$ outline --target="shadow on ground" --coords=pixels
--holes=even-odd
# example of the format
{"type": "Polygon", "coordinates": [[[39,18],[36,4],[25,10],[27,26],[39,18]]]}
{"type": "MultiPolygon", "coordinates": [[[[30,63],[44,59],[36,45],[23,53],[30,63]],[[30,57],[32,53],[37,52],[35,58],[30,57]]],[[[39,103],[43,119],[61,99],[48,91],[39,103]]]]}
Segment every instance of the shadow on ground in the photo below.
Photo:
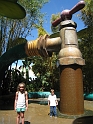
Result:
{"type": "Polygon", "coordinates": [[[93,116],[83,116],[85,117],[80,117],[74,120],[73,123],[74,124],[93,124],[93,116]]]}
{"type": "Polygon", "coordinates": [[[12,94],[8,95],[4,95],[0,96],[0,110],[13,110],[14,108],[14,104],[15,94],[12,94]]]}
{"type": "MultiPolygon", "coordinates": [[[[0,110],[14,110],[14,99],[12,100],[1,100],[0,103],[0,110]]],[[[35,103],[35,104],[46,105],[48,104],[47,101],[39,100],[28,100],[28,104],[35,103]]]]}
{"type": "MultiPolygon", "coordinates": [[[[32,124],[28,121],[25,121],[24,124],[32,124]]],[[[21,122],[20,124],[22,124],[21,122]]]]}
{"type": "Polygon", "coordinates": [[[0,110],[14,110],[14,101],[9,102],[7,101],[6,101],[1,104],[0,105],[0,110]]]}

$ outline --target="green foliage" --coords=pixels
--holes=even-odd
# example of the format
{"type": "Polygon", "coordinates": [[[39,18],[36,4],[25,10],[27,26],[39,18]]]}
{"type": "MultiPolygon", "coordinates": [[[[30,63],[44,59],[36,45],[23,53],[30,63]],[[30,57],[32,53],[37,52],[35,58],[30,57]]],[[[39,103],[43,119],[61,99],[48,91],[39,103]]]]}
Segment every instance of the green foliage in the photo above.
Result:
{"type": "Polygon", "coordinates": [[[32,69],[37,77],[36,80],[33,81],[33,87],[34,87],[36,91],[48,91],[51,89],[49,88],[54,88],[56,92],[57,91],[59,90],[59,68],[56,66],[57,58],[55,53],[53,53],[52,57],[47,58],[37,57],[33,57],[32,61],[34,65],[33,64],[32,69]]]}
{"type": "Polygon", "coordinates": [[[45,31],[43,27],[38,25],[34,25],[34,26],[38,31],[38,37],[43,36],[46,34],[48,34],[46,31],[46,29],[45,31]]]}
{"type": "Polygon", "coordinates": [[[84,41],[83,40],[79,43],[80,49],[82,53],[83,57],[85,60],[86,65],[84,66],[83,67],[84,84],[84,91],[89,93],[92,92],[93,92],[93,78],[92,73],[93,75],[93,68],[92,70],[93,66],[93,45],[90,43],[88,43],[92,41],[90,41],[91,39],[84,41]]]}
{"type": "MultiPolygon", "coordinates": [[[[60,13],[56,14],[52,14],[51,19],[51,23],[60,17],[60,13]]],[[[59,30],[59,25],[55,27],[54,28],[51,24],[51,29],[53,33],[60,31],[59,30]]]]}
{"type": "Polygon", "coordinates": [[[5,76],[2,83],[1,84],[1,89],[2,91],[0,95],[6,95],[7,93],[7,96],[10,92],[14,93],[12,92],[16,92],[18,84],[23,81],[24,82],[26,83],[26,81],[21,74],[19,70],[15,69],[10,70],[12,69],[8,70],[5,71],[5,76]]]}
{"type": "Polygon", "coordinates": [[[86,4],[86,5],[82,11],[82,15],[81,19],[84,21],[85,25],[89,27],[89,26],[93,26],[93,0],[85,0],[86,4]]]}
{"type": "Polygon", "coordinates": [[[93,68],[92,70],[93,66],[93,0],[85,0],[86,4],[85,8],[82,10],[82,15],[81,19],[83,20],[85,25],[87,28],[80,31],[79,30],[78,37],[80,39],[79,44],[80,49],[82,53],[83,57],[85,60],[86,65],[84,66],[83,67],[84,84],[84,91],[89,93],[93,92],[93,75],[92,77],[93,73],[93,68]]]}

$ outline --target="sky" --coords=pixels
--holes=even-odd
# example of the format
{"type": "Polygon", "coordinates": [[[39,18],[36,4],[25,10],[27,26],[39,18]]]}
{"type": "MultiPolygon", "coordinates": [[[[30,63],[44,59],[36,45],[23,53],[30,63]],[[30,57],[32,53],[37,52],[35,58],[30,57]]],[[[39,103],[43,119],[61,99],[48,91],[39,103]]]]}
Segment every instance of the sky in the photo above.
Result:
{"type": "MultiPolygon", "coordinates": [[[[69,10],[75,6],[80,0],[49,0],[49,2],[45,4],[41,10],[42,13],[46,13],[45,17],[44,18],[45,21],[44,22],[43,26],[46,31],[50,34],[52,34],[51,29],[51,25],[50,21],[51,17],[52,14],[56,14],[61,12],[66,9],[70,9],[69,10]]],[[[77,12],[74,14],[73,13],[72,20],[77,23],[77,27],[76,30],[78,31],[84,28],[84,24],[82,20],[79,19],[79,17],[77,17],[77,14],[81,13],[79,12],[81,11],[77,12]]],[[[35,40],[37,37],[37,30],[33,30],[32,32],[32,36],[28,37],[27,38],[28,41],[33,40],[35,40]]]]}

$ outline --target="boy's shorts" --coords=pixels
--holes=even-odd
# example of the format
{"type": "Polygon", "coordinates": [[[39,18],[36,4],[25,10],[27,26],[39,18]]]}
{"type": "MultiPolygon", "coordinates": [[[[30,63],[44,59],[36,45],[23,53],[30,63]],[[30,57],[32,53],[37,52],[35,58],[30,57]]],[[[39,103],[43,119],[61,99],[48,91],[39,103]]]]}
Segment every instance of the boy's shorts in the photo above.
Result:
{"type": "Polygon", "coordinates": [[[24,108],[17,108],[16,111],[19,112],[25,112],[26,109],[24,108]]]}

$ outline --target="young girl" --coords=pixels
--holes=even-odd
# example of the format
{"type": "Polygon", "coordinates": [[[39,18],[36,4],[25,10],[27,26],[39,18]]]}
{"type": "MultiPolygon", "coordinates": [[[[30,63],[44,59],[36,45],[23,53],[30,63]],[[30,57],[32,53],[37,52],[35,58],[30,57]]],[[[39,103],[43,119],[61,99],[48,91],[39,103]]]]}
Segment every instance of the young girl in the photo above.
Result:
{"type": "Polygon", "coordinates": [[[21,117],[22,124],[24,124],[24,113],[26,109],[27,111],[28,107],[28,94],[26,90],[25,92],[25,84],[24,83],[20,83],[18,86],[17,91],[15,97],[14,110],[18,111],[17,112],[17,120],[16,124],[19,124],[20,120],[21,117]]]}

